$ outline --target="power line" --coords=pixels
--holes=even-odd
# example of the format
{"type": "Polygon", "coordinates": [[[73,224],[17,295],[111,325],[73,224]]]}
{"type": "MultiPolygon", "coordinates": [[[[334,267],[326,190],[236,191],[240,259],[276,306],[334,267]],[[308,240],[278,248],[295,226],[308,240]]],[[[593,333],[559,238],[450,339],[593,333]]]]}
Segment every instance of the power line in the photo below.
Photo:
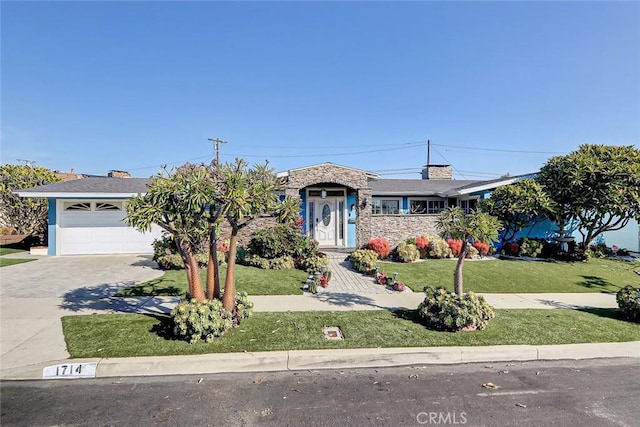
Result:
{"type": "Polygon", "coordinates": [[[405,147],[397,147],[385,149],[372,150],[351,152],[333,153],[304,154],[296,155],[261,155],[239,154],[229,154],[226,156],[243,157],[253,157],[286,158],[300,158],[311,157],[332,156],[336,156],[355,155],[373,153],[391,151],[409,149],[413,148],[422,147],[422,144],[417,145],[413,145],[405,147]]]}
{"type": "Polygon", "coordinates": [[[442,144],[432,144],[430,145],[435,145],[443,147],[462,149],[478,151],[485,151],[500,152],[515,153],[538,154],[566,154],[566,152],[541,151],[516,150],[502,149],[496,149],[481,147],[483,148],[450,145],[442,144]]]}

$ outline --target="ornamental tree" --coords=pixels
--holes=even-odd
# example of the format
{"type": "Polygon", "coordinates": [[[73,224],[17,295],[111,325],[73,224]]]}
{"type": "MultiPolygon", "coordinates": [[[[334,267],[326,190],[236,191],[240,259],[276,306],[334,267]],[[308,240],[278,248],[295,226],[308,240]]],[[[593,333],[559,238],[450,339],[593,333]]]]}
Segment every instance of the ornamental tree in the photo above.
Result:
{"type": "Polygon", "coordinates": [[[5,164],[0,167],[0,218],[5,225],[13,228],[20,234],[34,235],[38,234],[45,235],[47,230],[47,218],[48,206],[45,198],[22,198],[12,192],[19,190],[61,181],[59,177],[52,171],[43,167],[35,166],[5,164]]]}
{"type": "Polygon", "coordinates": [[[184,264],[188,282],[190,296],[201,302],[205,300],[205,296],[197,262],[194,255],[196,245],[208,236],[209,227],[207,206],[213,202],[213,181],[208,167],[185,164],[174,171],[168,172],[164,171],[153,177],[152,182],[146,194],[134,197],[127,202],[127,216],[124,221],[129,225],[134,226],[143,231],[150,231],[153,224],[157,224],[172,236],[176,246],[184,264]]]}
{"type": "Polygon", "coordinates": [[[595,237],[607,231],[618,230],[626,226],[631,219],[640,220],[640,150],[630,146],[582,145],[578,150],[564,156],[552,157],[542,168],[537,179],[551,199],[556,203],[550,217],[562,226],[571,221],[579,221],[579,231],[582,236],[582,247],[587,249],[595,237]]]}
{"type": "Polygon", "coordinates": [[[525,179],[513,184],[500,187],[493,191],[490,198],[483,200],[480,204],[481,210],[497,218],[502,222],[503,226],[501,237],[503,243],[514,239],[517,233],[525,227],[532,226],[548,217],[555,207],[555,202],[543,191],[543,187],[535,179],[525,179]]]}
{"type": "Polygon", "coordinates": [[[468,253],[470,244],[477,240],[488,242],[497,239],[499,230],[501,226],[500,222],[497,218],[479,210],[474,210],[467,215],[460,207],[452,207],[442,211],[436,221],[436,226],[441,233],[441,236],[446,239],[450,238],[462,241],[462,246],[458,258],[454,274],[454,291],[458,296],[462,296],[463,292],[463,266],[464,260],[468,253]]]}
{"type": "Polygon", "coordinates": [[[292,221],[296,219],[298,214],[297,202],[291,199],[286,199],[281,202],[277,192],[284,189],[284,185],[267,163],[247,168],[247,163],[241,159],[236,159],[235,163],[225,163],[218,168],[215,199],[221,213],[231,227],[231,234],[229,242],[229,257],[224,287],[223,304],[224,308],[229,311],[234,308],[236,295],[235,280],[235,258],[238,234],[241,229],[247,226],[255,219],[264,215],[273,215],[282,222],[292,221]]]}

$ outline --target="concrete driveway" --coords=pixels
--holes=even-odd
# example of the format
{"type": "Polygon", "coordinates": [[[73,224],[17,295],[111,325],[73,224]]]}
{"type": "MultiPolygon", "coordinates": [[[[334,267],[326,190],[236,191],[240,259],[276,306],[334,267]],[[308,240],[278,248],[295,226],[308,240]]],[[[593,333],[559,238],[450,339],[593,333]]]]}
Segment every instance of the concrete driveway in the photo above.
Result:
{"type": "MultiPolygon", "coordinates": [[[[121,289],[162,276],[162,272],[152,260],[150,255],[109,255],[99,256],[38,257],[35,261],[0,268],[0,371],[27,365],[68,358],[60,318],[72,314],[85,314],[99,312],[126,311],[127,302],[119,298],[111,300],[111,296],[121,289]]],[[[28,258],[32,257],[25,253],[13,257],[28,258]]]]}

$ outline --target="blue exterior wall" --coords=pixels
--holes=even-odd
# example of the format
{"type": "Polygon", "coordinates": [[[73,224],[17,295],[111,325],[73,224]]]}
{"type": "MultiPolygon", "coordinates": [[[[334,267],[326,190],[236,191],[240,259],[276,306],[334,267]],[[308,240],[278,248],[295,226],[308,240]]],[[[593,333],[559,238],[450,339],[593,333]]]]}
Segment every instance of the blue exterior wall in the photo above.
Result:
{"type": "Polygon", "coordinates": [[[56,256],[56,227],[57,223],[56,200],[58,199],[50,198],[48,201],[48,245],[47,254],[50,256],[56,256]]]}
{"type": "MultiPolygon", "coordinates": [[[[350,248],[356,248],[356,226],[355,222],[351,223],[347,220],[346,242],[346,246],[350,248]]],[[[349,213],[351,210],[351,206],[356,204],[356,194],[348,194],[346,200],[346,208],[349,213]]]]}

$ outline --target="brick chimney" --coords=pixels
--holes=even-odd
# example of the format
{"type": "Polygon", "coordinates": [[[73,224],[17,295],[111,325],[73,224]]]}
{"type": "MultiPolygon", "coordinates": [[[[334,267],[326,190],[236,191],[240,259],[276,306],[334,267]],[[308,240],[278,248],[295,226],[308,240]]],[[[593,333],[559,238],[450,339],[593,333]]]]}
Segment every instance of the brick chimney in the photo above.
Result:
{"type": "Polygon", "coordinates": [[[429,180],[452,180],[452,167],[449,165],[426,165],[422,171],[422,179],[429,180]]]}
{"type": "Polygon", "coordinates": [[[114,170],[110,170],[108,174],[108,177],[117,178],[130,178],[131,176],[129,172],[125,171],[114,170]]]}

